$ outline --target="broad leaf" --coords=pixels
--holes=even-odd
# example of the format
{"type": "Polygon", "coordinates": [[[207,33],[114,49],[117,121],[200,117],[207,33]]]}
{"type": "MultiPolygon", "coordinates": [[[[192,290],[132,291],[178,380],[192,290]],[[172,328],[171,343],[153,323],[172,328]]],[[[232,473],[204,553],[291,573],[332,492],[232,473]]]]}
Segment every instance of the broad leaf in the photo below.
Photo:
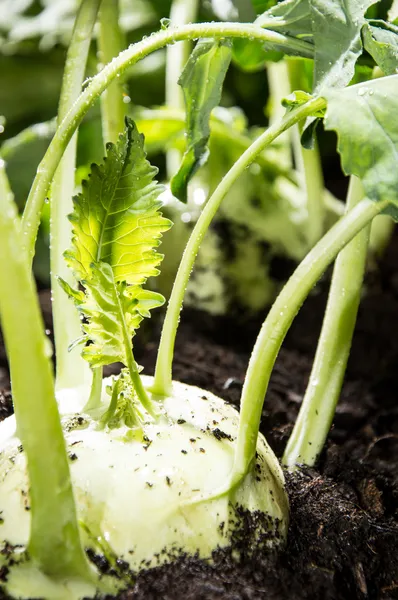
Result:
{"type": "Polygon", "coordinates": [[[214,41],[200,40],[197,44],[190,56],[179,81],[184,93],[187,117],[187,135],[188,147],[183,157],[182,163],[177,173],[171,181],[171,190],[174,195],[183,202],[187,202],[187,187],[189,181],[200,166],[206,162],[209,153],[207,145],[210,134],[209,120],[211,112],[220,102],[223,82],[231,59],[231,42],[227,40],[214,41]]]}
{"type": "Polygon", "coordinates": [[[338,150],[341,156],[343,169],[346,174],[354,174],[362,180],[366,194],[371,200],[378,201],[388,199],[394,204],[392,208],[393,216],[398,218],[398,122],[394,117],[398,109],[398,74],[349,87],[343,90],[329,90],[325,93],[328,103],[325,121],[326,128],[336,131],[338,136],[338,150]]]}
{"type": "Polygon", "coordinates": [[[158,210],[161,205],[159,196],[163,189],[154,179],[158,169],[150,165],[143,150],[144,138],[139,134],[133,120],[127,120],[127,128],[116,145],[107,144],[107,156],[102,165],[92,165],[91,175],[88,181],[83,182],[83,192],[74,199],[74,211],[70,217],[73,227],[73,249],[65,254],[69,265],[80,280],[87,277],[91,264],[102,261],[111,265],[116,281],[125,281],[130,284],[138,285],[143,283],[148,277],[159,274],[157,268],[163,257],[154,250],[160,243],[161,234],[170,228],[170,221],[162,217],[158,210]]]}
{"type": "Polygon", "coordinates": [[[274,6],[257,18],[255,22],[257,25],[265,27],[293,37],[299,37],[312,43],[313,38],[313,34],[311,14],[311,9],[309,0],[284,0],[274,6]]]}
{"type": "Polygon", "coordinates": [[[398,69],[398,27],[392,24],[382,21],[371,21],[363,26],[362,33],[364,46],[367,51],[372,56],[376,63],[381,69],[385,75],[391,75],[397,73],[398,69]]]}
{"type": "Polygon", "coordinates": [[[106,365],[116,362],[121,362],[126,365],[130,364],[128,348],[131,348],[131,340],[144,317],[150,316],[150,309],[163,305],[164,297],[154,292],[142,290],[140,286],[130,286],[123,282],[116,282],[110,265],[103,262],[92,265],[90,278],[83,282],[86,292],[86,297],[84,302],[77,306],[87,320],[83,325],[83,330],[91,343],[84,347],[82,355],[93,367],[106,365]]]}
{"type": "Polygon", "coordinates": [[[315,50],[314,79],[314,90],[319,93],[330,87],[344,87],[349,83],[354,74],[356,62],[362,51],[361,29],[365,22],[365,14],[368,7],[375,3],[375,0],[310,0],[315,50]]]}
{"type": "Polygon", "coordinates": [[[363,50],[361,36],[361,30],[366,21],[364,16],[368,7],[373,4],[374,0],[313,0],[285,0],[267,11],[256,20],[256,24],[313,43],[315,52],[314,61],[314,92],[319,93],[329,87],[345,87],[353,77],[356,62],[363,50]]]}

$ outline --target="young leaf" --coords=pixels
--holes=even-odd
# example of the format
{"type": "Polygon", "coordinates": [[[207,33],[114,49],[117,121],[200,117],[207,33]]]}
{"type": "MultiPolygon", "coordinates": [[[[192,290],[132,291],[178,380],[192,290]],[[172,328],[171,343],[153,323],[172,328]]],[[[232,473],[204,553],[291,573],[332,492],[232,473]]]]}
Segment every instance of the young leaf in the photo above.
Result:
{"type": "Polygon", "coordinates": [[[211,112],[220,102],[223,82],[231,60],[231,42],[227,40],[212,41],[208,40],[200,40],[191,54],[180,78],[179,83],[183,89],[186,107],[188,147],[183,157],[181,166],[171,181],[171,190],[174,195],[183,202],[187,202],[187,187],[189,181],[200,166],[206,162],[208,155],[207,143],[210,135],[209,121],[211,112]]]}
{"type": "Polygon", "coordinates": [[[325,121],[326,129],[336,130],[338,137],[338,150],[341,156],[343,169],[346,174],[353,174],[361,179],[367,196],[372,200],[377,201],[388,199],[393,204],[391,211],[396,220],[398,216],[398,123],[394,116],[398,109],[398,74],[349,87],[343,90],[328,90],[324,93],[328,103],[325,121]]]}
{"type": "Polygon", "coordinates": [[[139,134],[133,120],[126,119],[126,131],[121,135],[117,144],[107,144],[107,155],[102,165],[92,165],[90,180],[83,183],[82,193],[74,199],[74,211],[70,218],[73,225],[73,248],[65,254],[67,261],[79,280],[86,278],[90,272],[92,263],[103,261],[112,266],[115,281],[125,281],[130,284],[141,285],[148,277],[159,274],[157,268],[163,257],[154,250],[160,243],[161,234],[170,228],[171,222],[163,217],[158,211],[161,204],[159,196],[163,189],[154,179],[157,169],[148,162],[143,148],[144,138],[139,134]]]}
{"type": "Polygon", "coordinates": [[[154,179],[157,170],[150,165],[143,150],[144,138],[138,132],[133,120],[126,120],[126,132],[121,135],[117,144],[107,144],[107,156],[102,165],[93,165],[89,181],[84,184],[82,193],[74,200],[74,212],[70,218],[73,225],[73,248],[65,254],[66,259],[85,292],[73,290],[66,282],[60,280],[61,286],[73,300],[82,314],[85,345],[82,354],[92,367],[99,367],[120,361],[127,366],[137,394],[143,406],[152,414],[151,404],[139,378],[138,369],[133,356],[131,340],[144,317],[150,316],[150,310],[163,304],[164,298],[159,294],[141,288],[148,277],[158,273],[157,267],[163,257],[155,251],[162,233],[172,224],[158,212],[160,206],[159,195],[163,188],[154,179]]]}
{"type": "Polygon", "coordinates": [[[372,56],[376,63],[381,69],[385,75],[391,75],[397,73],[398,65],[398,27],[390,23],[382,21],[370,21],[363,26],[362,33],[364,46],[367,51],[372,56]]]}

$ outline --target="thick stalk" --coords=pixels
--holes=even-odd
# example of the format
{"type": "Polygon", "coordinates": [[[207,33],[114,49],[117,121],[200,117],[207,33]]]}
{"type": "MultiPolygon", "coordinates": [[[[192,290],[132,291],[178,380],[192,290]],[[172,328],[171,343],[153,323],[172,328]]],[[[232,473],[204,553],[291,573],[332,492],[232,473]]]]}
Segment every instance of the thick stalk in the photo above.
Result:
{"type": "MultiPolygon", "coordinates": [[[[72,197],[74,193],[77,133],[70,140],[63,157],[55,174],[51,192],[51,285],[52,289],[54,333],[56,353],[56,389],[73,388],[89,384],[91,378],[89,366],[80,356],[79,347],[68,352],[69,343],[81,336],[81,323],[75,307],[61,288],[56,278],[61,276],[70,286],[75,286],[73,275],[66,265],[63,255],[70,245],[72,235],[71,225],[66,217],[73,211],[72,197]]],[[[99,0],[83,0],[77,15],[66,60],[58,112],[58,126],[80,95],[85,72],[91,37],[99,6],[99,0]]],[[[36,223],[26,221],[24,226],[30,230],[35,229],[36,223]]]]}
{"type": "Polygon", "coordinates": [[[290,48],[292,52],[304,53],[310,57],[313,53],[313,46],[307,42],[267,30],[252,24],[222,23],[200,23],[162,30],[139,42],[130,46],[95,76],[68,113],[58,128],[50,145],[38,168],[25,208],[22,221],[24,236],[24,247],[27,251],[30,261],[33,260],[35,243],[43,204],[56,169],[69,142],[74,132],[89,109],[101,94],[118,75],[122,75],[127,69],[151,53],[171,43],[188,39],[192,40],[201,37],[207,37],[220,39],[225,37],[253,39],[290,48]]]}
{"type": "MultiPolygon", "coordinates": [[[[191,44],[188,39],[179,44],[167,46],[166,55],[166,106],[172,108],[183,110],[185,111],[185,104],[182,90],[178,83],[179,78],[184,67],[188,59],[191,48],[191,44]]],[[[170,12],[170,22],[171,26],[176,27],[187,24],[195,20],[198,8],[198,0],[173,0],[170,12]]],[[[167,174],[169,179],[178,171],[181,155],[178,149],[173,148],[168,150],[166,157],[167,174]]]]}
{"type": "Polygon", "coordinates": [[[201,241],[207,230],[223,199],[233,184],[244,171],[256,158],[259,153],[282,133],[300,120],[315,112],[326,103],[323,99],[315,99],[287,114],[279,123],[272,126],[257,139],[242,155],[224,177],[208,201],[192,231],[179,266],[167,310],[160,342],[152,391],[156,394],[165,396],[170,393],[172,384],[172,361],[176,334],[185,291],[201,241]]]}
{"type": "Polygon", "coordinates": [[[343,247],[354,238],[356,234],[369,224],[376,215],[386,208],[388,201],[377,203],[364,199],[330,229],[302,261],[284,287],[274,303],[260,330],[249,363],[242,392],[239,430],[233,471],[229,486],[237,484],[246,474],[254,458],[263,404],[273,366],[284,338],[294,318],[308,294],[321,275],[343,247]]]}
{"type": "MultiPolygon", "coordinates": [[[[360,299],[367,254],[370,226],[366,226],[340,253],[335,264],[323,325],[308,385],[299,414],[285,451],[283,459],[284,464],[293,468],[299,464],[313,466],[323,447],[332,422],[341,390],[352,341],[360,299]]],[[[363,198],[363,189],[360,181],[355,177],[351,177],[346,206],[347,212],[353,209],[363,198]]]]}
{"type": "MultiPolygon", "coordinates": [[[[102,0],[99,19],[99,36],[98,40],[99,48],[99,58],[102,63],[107,64],[121,52],[125,45],[122,32],[119,23],[119,0],[102,0]]],[[[104,143],[111,142],[116,143],[118,139],[119,134],[123,132],[125,127],[125,105],[123,99],[123,84],[118,77],[107,88],[102,95],[101,102],[102,128],[104,143]]]]}
{"type": "Polygon", "coordinates": [[[47,574],[59,577],[77,577],[90,578],[90,570],[81,544],[66,449],[55,397],[51,363],[43,323],[26,252],[22,250],[22,232],[16,209],[6,185],[4,177],[0,177],[0,308],[1,322],[10,366],[14,407],[18,431],[27,459],[27,466],[30,485],[31,521],[29,552],[31,556],[47,574]]]}

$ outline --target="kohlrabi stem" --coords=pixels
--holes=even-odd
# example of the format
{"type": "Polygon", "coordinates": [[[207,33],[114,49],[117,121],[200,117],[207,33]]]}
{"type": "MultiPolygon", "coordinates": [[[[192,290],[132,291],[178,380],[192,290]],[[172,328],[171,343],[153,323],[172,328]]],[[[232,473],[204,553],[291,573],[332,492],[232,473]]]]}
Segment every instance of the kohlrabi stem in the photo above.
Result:
{"type": "Polygon", "coordinates": [[[97,408],[101,405],[102,389],[103,367],[96,367],[92,369],[92,381],[90,393],[89,398],[83,409],[83,412],[88,412],[97,408]]]}
{"type": "MultiPolygon", "coordinates": [[[[51,190],[51,220],[50,233],[51,281],[53,305],[52,304],[56,355],[56,389],[75,388],[89,384],[91,378],[88,364],[83,360],[77,347],[69,352],[68,348],[72,341],[81,336],[81,323],[75,307],[58,283],[57,277],[62,277],[71,287],[76,285],[73,276],[64,259],[63,254],[69,248],[72,235],[71,225],[66,217],[73,211],[72,197],[74,193],[77,133],[71,139],[55,174],[51,190]]],[[[97,14],[100,0],[83,0],[77,15],[70,45],[67,54],[58,111],[58,125],[62,121],[81,93],[85,72],[91,37],[97,14]]],[[[26,221],[24,225],[25,232],[30,231],[35,234],[36,222],[26,221]]]]}
{"type": "MultiPolygon", "coordinates": [[[[188,39],[179,44],[167,46],[166,55],[166,85],[165,94],[166,106],[171,108],[180,109],[185,111],[185,103],[182,89],[178,82],[181,73],[188,59],[191,48],[191,44],[188,39]]],[[[170,22],[171,26],[176,27],[195,21],[198,8],[198,0],[173,0],[170,11],[170,22]]],[[[168,180],[173,176],[178,169],[181,158],[181,154],[178,149],[172,148],[167,151],[166,158],[168,180]]]]}
{"type": "MultiPolygon", "coordinates": [[[[286,111],[282,104],[282,100],[288,96],[291,91],[286,62],[287,61],[283,60],[278,62],[269,62],[267,65],[267,74],[269,93],[269,103],[270,107],[269,118],[269,123],[271,126],[280,121],[286,111]]],[[[290,140],[292,131],[287,131],[279,138],[278,143],[282,146],[277,154],[283,153],[283,164],[292,168],[292,156],[290,140]]]]}
{"type": "MultiPolygon", "coordinates": [[[[326,208],[324,200],[325,192],[323,174],[319,150],[316,138],[314,142],[314,148],[310,150],[303,147],[301,143],[301,137],[303,128],[303,124],[298,124],[292,131],[292,141],[294,161],[305,196],[307,212],[307,218],[306,237],[310,248],[322,237],[324,229],[326,208]]],[[[291,92],[298,90],[305,90],[304,63],[303,59],[286,59],[284,62],[286,66],[286,74],[291,92]]]]}
{"type": "Polygon", "coordinates": [[[380,258],[382,256],[390,241],[395,228],[395,221],[388,215],[379,215],[372,223],[369,244],[369,250],[376,258],[380,258]]]}
{"type": "Polygon", "coordinates": [[[230,23],[215,23],[188,24],[177,28],[171,28],[157,32],[126,49],[97,75],[93,79],[70,110],[58,128],[50,145],[38,168],[25,208],[22,221],[24,236],[24,247],[27,251],[30,260],[33,260],[35,243],[43,204],[56,169],[73,134],[84,116],[100,95],[118,75],[122,75],[126,69],[151,53],[171,43],[205,37],[218,39],[227,37],[257,40],[290,48],[291,51],[304,52],[311,57],[313,53],[313,46],[307,42],[267,30],[252,24],[230,23]]]}
{"type": "MultiPolygon", "coordinates": [[[[125,45],[122,32],[119,23],[119,0],[102,0],[99,16],[99,56],[100,60],[103,64],[107,64],[121,52],[125,45]]],[[[120,80],[120,78],[116,78],[107,88],[104,92],[101,99],[102,130],[104,143],[110,142],[117,143],[119,134],[123,132],[125,127],[125,104],[123,100],[123,84],[120,80]]]]}
{"type": "Polygon", "coordinates": [[[229,485],[235,485],[247,472],[254,458],[263,404],[273,366],[284,338],[293,320],[305,299],[321,275],[343,247],[349,242],[388,205],[388,201],[376,203],[365,198],[334,225],[307,255],[297,268],[278,296],[262,326],[254,347],[249,363],[242,392],[239,430],[233,472],[229,485]]]}
{"type": "Polygon", "coordinates": [[[66,449],[54,392],[54,386],[49,348],[35,291],[27,254],[22,248],[22,237],[21,224],[10,193],[7,189],[4,178],[0,176],[0,309],[1,323],[10,366],[13,398],[18,433],[26,455],[31,509],[31,526],[28,550],[31,557],[47,575],[59,577],[91,578],[90,570],[81,544],[66,449]]]}
{"type": "Polygon", "coordinates": [[[291,111],[278,123],[273,125],[256,140],[251,145],[241,156],[224,177],[206,204],[190,236],[178,269],[167,309],[160,342],[155,372],[154,383],[152,390],[156,395],[165,396],[171,392],[172,382],[172,362],[176,335],[186,287],[202,240],[223,199],[233,184],[264,148],[290,127],[315,112],[321,107],[325,106],[325,101],[321,98],[311,101],[291,111]]]}
{"type": "MultiPolygon", "coordinates": [[[[300,464],[313,466],[323,447],[331,425],[341,390],[351,346],[363,281],[368,245],[370,224],[359,232],[351,242],[339,253],[335,265],[324,320],[308,385],[298,417],[284,453],[283,463],[292,468],[300,464]]],[[[361,182],[355,177],[351,177],[345,211],[350,212],[363,198],[363,190],[361,182]]]]}

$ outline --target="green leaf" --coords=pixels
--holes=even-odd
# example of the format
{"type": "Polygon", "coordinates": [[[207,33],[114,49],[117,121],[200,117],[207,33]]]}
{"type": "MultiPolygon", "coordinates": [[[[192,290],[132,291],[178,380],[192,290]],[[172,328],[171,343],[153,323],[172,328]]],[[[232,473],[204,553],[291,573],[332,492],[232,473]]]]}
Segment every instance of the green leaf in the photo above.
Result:
{"type": "Polygon", "coordinates": [[[361,30],[366,21],[364,16],[369,6],[375,2],[373,0],[315,0],[284,0],[264,13],[256,20],[256,24],[313,43],[315,48],[314,65],[314,92],[319,93],[329,87],[343,87],[349,83],[354,74],[356,62],[363,49],[361,35],[361,30]]]}
{"type": "Polygon", "coordinates": [[[362,34],[364,46],[367,51],[372,57],[385,75],[391,75],[397,73],[398,65],[398,27],[390,23],[382,21],[370,21],[362,27],[362,34]]]}
{"type": "MultiPolygon", "coordinates": [[[[70,218],[73,225],[73,248],[65,254],[66,260],[85,291],[75,290],[60,278],[60,283],[64,290],[75,303],[82,315],[85,346],[81,354],[94,368],[121,361],[126,365],[132,375],[138,371],[132,352],[131,340],[144,317],[150,317],[150,311],[164,303],[164,298],[159,294],[141,288],[147,278],[158,273],[157,267],[163,258],[156,250],[162,233],[170,228],[171,222],[163,217],[158,210],[161,204],[159,196],[163,189],[154,179],[157,170],[148,163],[143,149],[144,139],[138,132],[133,120],[126,120],[126,129],[116,145],[107,144],[107,156],[102,165],[93,165],[89,181],[84,183],[82,192],[74,201],[74,211],[70,218]]],[[[141,401],[145,407],[146,399],[143,395],[141,401]]]]}
{"type": "Polygon", "coordinates": [[[93,367],[102,366],[117,362],[129,365],[131,344],[131,340],[144,317],[150,316],[150,310],[160,306],[165,302],[163,296],[154,292],[142,290],[140,286],[129,285],[124,282],[116,282],[111,265],[103,262],[91,265],[91,272],[89,278],[82,282],[85,288],[85,298],[83,302],[78,304],[79,310],[87,320],[83,325],[83,329],[90,343],[84,347],[82,355],[93,367]]]}
{"type": "Polygon", "coordinates": [[[197,44],[190,56],[184,69],[179,81],[184,93],[187,117],[187,129],[188,147],[183,157],[182,163],[177,173],[171,180],[171,190],[174,195],[183,202],[187,202],[187,188],[189,181],[200,166],[206,162],[209,153],[207,145],[210,134],[209,120],[211,112],[220,102],[223,82],[231,60],[231,42],[227,40],[220,40],[215,42],[207,40],[201,40],[197,44]]]}
{"type": "Polygon", "coordinates": [[[393,204],[392,211],[394,218],[398,219],[398,122],[394,117],[398,109],[398,74],[349,87],[343,90],[327,90],[325,94],[328,103],[325,121],[326,129],[336,130],[338,137],[338,150],[341,156],[343,169],[346,174],[353,174],[361,179],[367,196],[373,201],[390,200],[393,204]]]}
{"type": "Polygon", "coordinates": [[[313,40],[313,34],[310,4],[308,0],[284,0],[274,6],[257,18],[255,22],[257,25],[265,27],[293,37],[298,37],[310,42],[313,40]]]}
{"type": "Polygon", "coordinates": [[[141,285],[148,277],[159,274],[157,267],[163,258],[155,249],[160,243],[161,234],[170,228],[171,222],[158,212],[160,205],[159,196],[163,189],[154,179],[157,169],[148,162],[143,148],[144,138],[139,134],[133,120],[126,119],[127,128],[116,145],[107,144],[107,156],[102,165],[92,165],[91,175],[88,181],[83,182],[83,191],[74,200],[74,211],[70,217],[73,227],[73,248],[65,254],[67,261],[79,280],[86,278],[89,273],[92,263],[105,262],[111,266],[116,281],[125,281],[130,284],[141,285]]]}
{"type": "Polygon", "coordinates": [[[373,5],[376,0],[310,0],[315,50],[314,79],[314,92],[321,93],[329,87],[344,87],[349,83],[354,74],[356,61],[363,51],[361,35],[361,29],[365,22],[365,14],[369,6],[373,5]]]}

